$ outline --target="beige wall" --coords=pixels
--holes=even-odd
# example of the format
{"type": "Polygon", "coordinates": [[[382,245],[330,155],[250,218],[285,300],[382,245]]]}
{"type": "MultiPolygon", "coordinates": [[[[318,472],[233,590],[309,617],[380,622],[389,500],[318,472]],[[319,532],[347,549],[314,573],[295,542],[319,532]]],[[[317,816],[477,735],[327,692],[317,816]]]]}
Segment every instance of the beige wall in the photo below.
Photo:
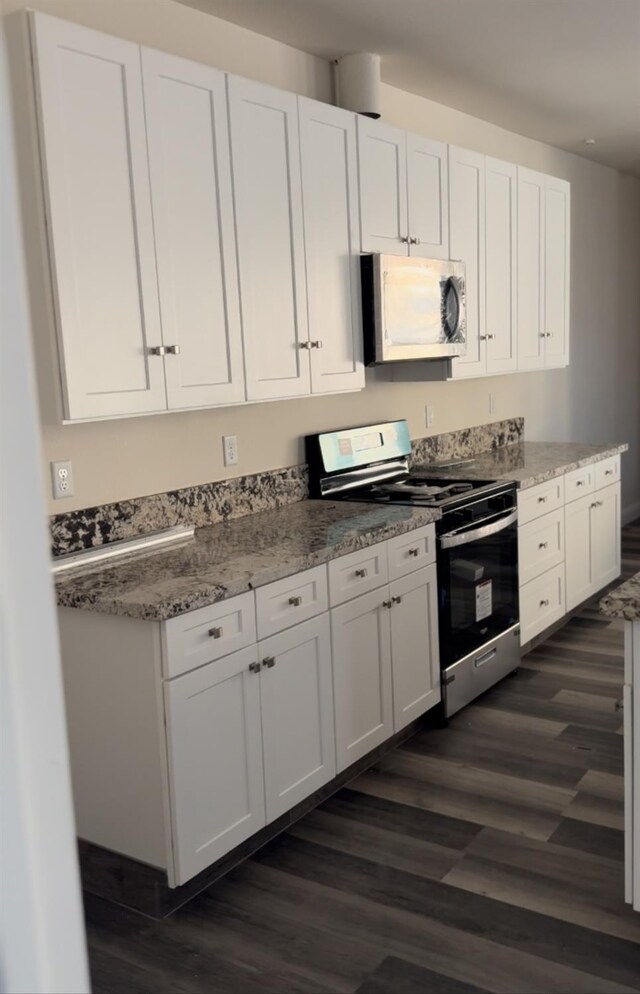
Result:
{"type": "MultiPolygon", "coordinates": [[[[349,424],[407,416],[413,437],[427,434],[423,414],[426,403],[435,406],[435,433],[490,421],[489,392],[497,396],[496,418],[525,415],[527,439],[595,442],[628,440],[632,448],[623,463],[623,506],[640,511],[640,181],[385,84],[383,88],[383,119],[402,127],[566,178],[572,183],[572,316],[571,363],[569,369],[506,376],[458,383],[393,383],[385,380],[385,371],[367,371],[367,390],[357,394],[63,427],[54,423],[43,423],[43,460],[72,458],[75,478],[75,498],[50,504],[50,513],[204,482],[230,475],[222,463],[221,435],[237,433],[240,458],[237,475],[303,461],[301,437],[307,432],[349,424]]],[[[5,13],[30,6],[112,33],[320,99],[330,99],[331,82],[328,64],[284,45],[167,0],[2,0],[5,13]]],[[[41,325],[47,321],[41,302],[33,311],[38,348],[44,356],[41,325]]],[[[45,402],[42,420],[53,422],[45,402]]]]}

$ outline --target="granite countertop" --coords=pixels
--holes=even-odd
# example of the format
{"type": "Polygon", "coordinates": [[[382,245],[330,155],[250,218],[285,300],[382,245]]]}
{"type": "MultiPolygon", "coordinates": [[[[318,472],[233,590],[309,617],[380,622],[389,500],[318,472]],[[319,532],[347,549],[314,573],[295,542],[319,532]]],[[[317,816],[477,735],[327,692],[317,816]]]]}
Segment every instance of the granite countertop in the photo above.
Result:
{"type": "Polygon", "coordinates": [[[231,521],[197,529],[193,539],[183,544],[114,563],[88,567],[59,577],[56,582],[57,605],[150,620],[164,620],[227,598],[414,529],[438,519],[441,513],[434,509],[313,500],[305,500],[277,509],[259,512],[231,521]]]}
{"type": "Polygon", "coordinates": [[[608,593],[600,602],[600,610],[602,614],[612,618],[620,618],[630,621],[640,621],[640,571],[622,584],[608,593]]]}
{"type": "Polygon", "coordinates": [[[437,473],[452,479],[477,479],[513,481],[522,489],[536,485],[573,470],[628,450],[627,444],[592,445],[575,443],[541,442],[521,442],[490,450],[460,461],[459,465],[452,465],[452,460],[448,460],[442,465],[432,462],[429,466],[413,465],[412,472],[416,475],[437,473]]]}

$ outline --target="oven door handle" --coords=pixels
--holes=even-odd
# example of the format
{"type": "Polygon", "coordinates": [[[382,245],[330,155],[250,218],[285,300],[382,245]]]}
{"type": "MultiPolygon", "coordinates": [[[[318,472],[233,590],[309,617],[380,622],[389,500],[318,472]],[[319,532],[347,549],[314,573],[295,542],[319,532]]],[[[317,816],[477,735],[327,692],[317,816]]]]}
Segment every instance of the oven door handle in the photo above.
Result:
{"type": "Polygon", "coordinates": [[[478,528],[468,531],[447,533],[439,537],[440,544],[443,549],[459,546],[499,533],[517,520],[517,508],[505,516],[501,517],[494,521],[478,528]]]}

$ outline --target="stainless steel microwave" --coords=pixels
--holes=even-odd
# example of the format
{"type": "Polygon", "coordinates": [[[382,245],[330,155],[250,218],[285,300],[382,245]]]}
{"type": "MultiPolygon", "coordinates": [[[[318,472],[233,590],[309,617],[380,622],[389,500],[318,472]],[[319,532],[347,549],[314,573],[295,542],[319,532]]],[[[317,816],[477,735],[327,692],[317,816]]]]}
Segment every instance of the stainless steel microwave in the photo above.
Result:
{"type": "Polygon", "coordinates": [[[365,342],[365,358],[368,365],[423,359],[438,359],[466,354],[465,268],[463,262],[374,254],[361,256],[363,323],[365,342]]]}

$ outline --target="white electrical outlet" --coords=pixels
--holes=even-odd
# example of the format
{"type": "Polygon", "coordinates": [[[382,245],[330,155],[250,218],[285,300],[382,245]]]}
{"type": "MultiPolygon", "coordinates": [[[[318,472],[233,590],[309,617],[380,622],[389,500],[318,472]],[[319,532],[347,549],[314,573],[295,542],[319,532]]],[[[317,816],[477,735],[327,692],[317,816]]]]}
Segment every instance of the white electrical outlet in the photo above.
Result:
{"type": "Polygon", "coordinates": [[[497,409],[497,399],[495,393],[489,393],[489,414],[495,414],[497,409]]]}
{"type": "Polygon", "coordinates": [[[72,465],[71,460],[65,460],[51,463],[52,485],[53,495],[54,499],[64,499],[73,496],[73,482],[72,465]]]}
{"type": "Polygon", "coordinates": [[[233,435],[223,436],[223,443],[224,465],[227,466],[235,466],[238,462],[238,453],[237,436],[233,435]]]}
{"type": "Polygon", "coordinates": [[[430,428],[434,426],[434,407],[431,405],[427,405],[425,411],[426,419],[426,427],[430,428]]]}

